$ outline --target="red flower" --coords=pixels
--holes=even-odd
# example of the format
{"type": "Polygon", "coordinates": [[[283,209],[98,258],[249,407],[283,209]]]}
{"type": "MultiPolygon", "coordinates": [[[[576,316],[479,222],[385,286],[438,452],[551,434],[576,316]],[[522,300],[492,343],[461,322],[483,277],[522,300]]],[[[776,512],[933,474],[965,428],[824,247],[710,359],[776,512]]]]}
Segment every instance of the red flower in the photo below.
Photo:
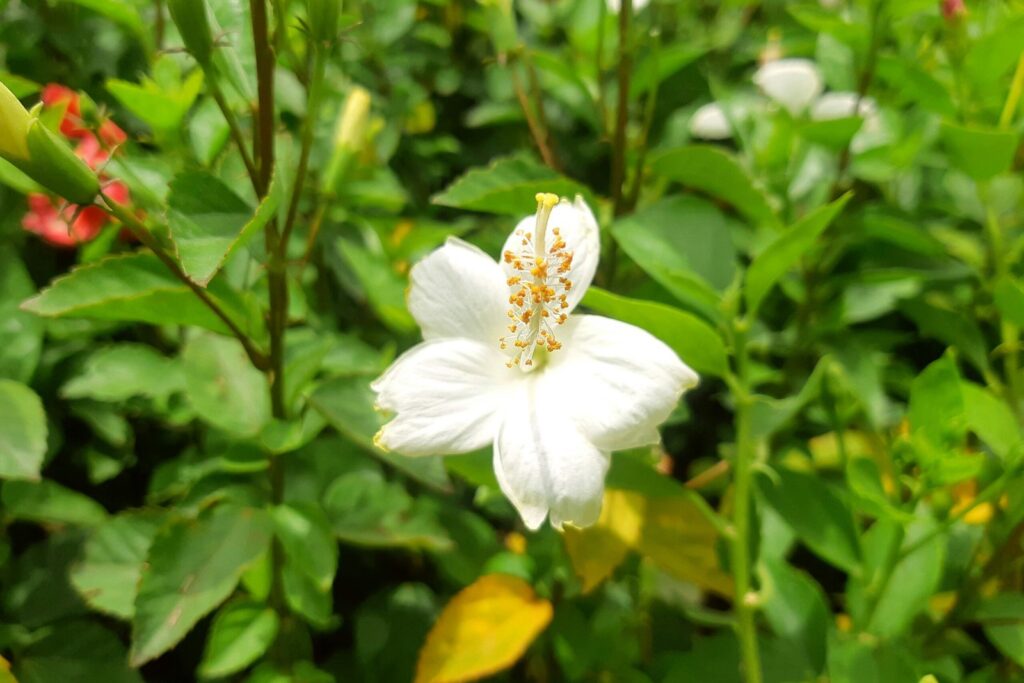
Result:
{"type": "MultiPolygon", "coordinates": [[[[46,194],[32,193],[27,196],[29,209],[22,221],[23,228],[55,246],[70,247],[92,240],[113,219],[99,206],[80,207],[74,204],[59,203],[46,194]]],[[[78,94],[59,84],[49,84],[42,91],[42,101],[46,107],[61,106],[65,108],[59,131],[69,138],[79,140],[74,152],[94,171],[100,171],[110,158],[111,148],[125,141],[127,136],[118,126],[108,119],[100,124],[97,135],[83,125],[78,94]]],[[[128,188],[124,183],[115,180],[105,183],[104,194],[119,204],[128,204],[130,200],[128,188]]]]}
{"type": "Polygon", "coordinates": [[[955,22],[967,15],[968,11],[964,0],[942,0],[941,5],[942,14],[946,21],[951,22],[955,22]]]}
{"type": "MultiPolygon", "coordinates": [[[[42,101],[46,107],[62,106],[66,109],[60,125],[60,132],[70,138],[81,138],[94,137],[92,131],[85,126],[81,114],[79,94],[63,85],[51,83],[45,86],[41,94],[42,101]]],[[[111,120],[106,118],[100,125],[98,130],[100,138],[105,146],[114,146],[125,141],[127,137],[124,131],[111,120]]]]}

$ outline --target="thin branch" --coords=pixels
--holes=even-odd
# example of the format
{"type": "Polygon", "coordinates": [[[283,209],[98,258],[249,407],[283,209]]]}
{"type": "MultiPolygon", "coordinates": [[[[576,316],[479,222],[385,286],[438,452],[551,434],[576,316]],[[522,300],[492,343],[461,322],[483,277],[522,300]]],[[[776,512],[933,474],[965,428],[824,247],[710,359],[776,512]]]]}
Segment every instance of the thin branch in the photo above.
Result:
{"type": "Polygon", "coordinates": [[[258,369],[265,371],[269,366],[268,358],[255,344],[252,340],[204,289],[188,277],[173,258],[163,249],[143,223],[128,210],[101,192],[100,196],[107,211],[116,217],[122,224],[126,226],[141,243],[152,251],[163,264],[197,296],[225,325],[241,344],[253,365],[258,369]]]}
{"type": "Polygon", "coordinates": [[[318,113],[321,103],[325,68],[326,64],[324,50],[320,45],[315,48],[315,54],[309,90],[307,111],[303,123],[300,157],[292,188],[291,195],[285,222],[281,236],[282,250],[286,250],[296,219],[303,186],[307,175],[309,158],[313,141],[318,113]]]}
{"type": "Polygon", "coordinates": [[[630,27],[632,11],[632,0],[622,0],[619,12],[618,83],[616,123],[613,137],[610,193],[613,199],[614,213],[617,217],[623,211],[623,186],[625,178],[626,148],[626,131],[628,120],[629,90],[632,67],[632,52],[630,46],[630,27]]]}
{"type": "Polygon", "coordinates": [[[251,182],[255,191],[259,194],[260,186],[259,173],[250,153],[238,121],[225,99],[219,86],[214,79],[208,76],[207,80],[210,85],[210,90],[217,105],[221,111],[228,125],[231,136],[239,151],[251,182]]]}
{"type": "Polygon", "coordinates": [[[535,117],[527,94],[518,75],[514,64],[510,64],[509,68],[516,97],[523,113],[531,136],[540,153],[542,158],[547,165],[553,169],[560,170],[556,159],[548,143],[547,134],[539,120],[535,117]]]}

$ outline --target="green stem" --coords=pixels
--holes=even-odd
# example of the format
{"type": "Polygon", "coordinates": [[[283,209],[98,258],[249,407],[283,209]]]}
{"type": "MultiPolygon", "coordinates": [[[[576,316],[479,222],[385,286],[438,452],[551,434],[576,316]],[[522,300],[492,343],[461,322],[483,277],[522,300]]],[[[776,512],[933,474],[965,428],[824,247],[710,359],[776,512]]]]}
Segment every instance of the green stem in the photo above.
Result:
{"type": "Polygon", "coordinates": [[[1022,53],[1018,61],[1016,69],[1011,83],[1011,87],[1000,116],[999,123],[999,128],[1008,128],[1012,123],[1019,102],[1024,91],[1024,53],[1022,53]]]}
{"type": "MultiPolygon", "coordinates": [[[[634,176],[630,192],[628,193],[625,207],[627,211],[632,211],[638,202],[642,181],[644,176],[643,170],[648,150],[650,134],[656,110],[660,81],[656,79],[646,99],[645,104],[643,123],[640,136],[634,176]]],[[[661,50],[661,43],[660,30],[656,19],[657,17],[656,6],[652,6],[650,10],[652,39],[651,56],[656,72],[661,50]]]]}
{"type": "Polygon", "coordinates": [[[287,247],[296,219],[302,191],[308,169],[308,164],[316,126],[317,119],[322,100],[324,75],[326,66],[325,51],[321,46],[316,46],[311,80],[308,92],[308,104],[305,118],[303,122],[300,157],[292,188],[290,201],[281,238],[281,249],[287,257],[287,247]]]}
{"type": "Polygon", "coordinates": [[[733,607],[736,617],[736,629],[740,647],[742,672],[745,683],[761,683],[762,675],[755,618],[757,607],[757,595],[752,586],[752,573],[754,561],[750,554],[751,540],[754,531],[751,527],[753,466],[756,455],[756,445],[752,430],[752,402],[748,385],[748,359],[746,321],[741,319],[738,323],[735,335],[737,387],[736,442],[733,495],[733,522],[734,534],[731,540],[731,563],[735,586],[733,607]]]}
{"type": "Polygon", "coordinates": [[[251,338],[240,329],[236,323],[209,294],[205,289],[194,282],[186,275],[174,259],[159,244],[145,225],[129,210],[101,192],[100,197],[107,211],[117,218],[141,243],[152,251],[163,264],[197,296],[225,325],[241,344],[253,365],[260,370],[266,370],[269,366],[268,358],[256,345],[251,338]]]}
{"type": "Polygon", "coordinates": [[[595,56],[595,63],[597,90],[597,101],[600,132],[602,137],[606,136],[608,131],[608,116],[606,90],[604,80],[604,73],[603,58],[605,39],[605,22],[607,12],[606,3],[599,1],[599,16],[597,42],[595,56]]]}
{"type": "MultiPolygon", "coordinates": [[[[1020,403],[1022,392],[1019,359],[1019,328],[1007,319],[1001,319],[999,324],[1001,340],[1000,346],[1004,354],[1003,366],[1004,374],[1004,393],[1012,411],[1019,418],[1021,414],[1020,403]]],[[[989,243],[991,264],[992,284],[1009,275],[1010,265],[1006,256],[1005,242],[1002,225],[989,197],[989,188],[986,183],[979,187],[979,193],[986,208],[985,228],[989,243]]]]}
{"type": "Polygon", "coordinates": [[[221,111],[228,125],[231,137],[239,151],[254,190],[259,194],[259,175],[258,170],[253,160],[238,120],[229,106],[216,80],[216,76],[211,69],[204,71],[212,95],[218,107],[221,111]]]}

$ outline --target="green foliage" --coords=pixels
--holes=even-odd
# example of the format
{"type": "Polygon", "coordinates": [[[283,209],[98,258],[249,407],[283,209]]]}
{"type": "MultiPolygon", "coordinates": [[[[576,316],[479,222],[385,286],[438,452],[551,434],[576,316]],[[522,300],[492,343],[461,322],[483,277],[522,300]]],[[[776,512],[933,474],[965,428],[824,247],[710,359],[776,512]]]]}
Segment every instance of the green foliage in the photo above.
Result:
{"type": "MultiPolygon", "coordinates": [[[[307,2],[217,0],[0,2],[1,148],[0,166],[0,683],[235,681],[297,683],[499,680],[758,683],[1011,683],[1024,677],[1024,589],[1020,574],[1024,528],[1024,151],[1024,10],[1019,3],[879,0],[691,3],[590,0],[307,2]],[[409,407],[371,385],[421,341],[422,306],[410,292],[410,269],[455,235],[492,258],[546,192],[587,201],[601,228],[593,283],[572,276],[581,314],[614,318],[658,338],[700,376],[674,407],[624,373],[548,382],[498,364],[456,382],[447,373],[468,359],[440,354],[402,386],[447,427],[430,440],[461,439],[467,453],[407,457],[380,429],[409,407]],[[559,430],[531,485],[560,505],[584,493],[606,463],[601,515],[590,527],[528,530],[507,493],[515,469],[495,469],[493,441],[510,422],[559,430]],[[808,59],[821,81],[772,83],[760,68],[780,58],[808,59]],[[595,434],[587,465],[551,479],[595,434]],[[660,404],[660,425],[640,424],[649,404],[660,404]],[[117,207],[93,201],[98,183],[117,207]],[[778,101],[804,87],[809,102],[778,101]],[[605,380],[609,395],[581,395],[605,380]],[[448,420],[472,408],[472,425],[448,420]]],[[[464,253],[453,277],[419,280],[440,316],[492,325],[484,301],[507,305],[481,283],[499,271],[464,253]]],[[[548,324],[563,347],[539,353],[534,374],[555,369],[574,349],[549,312],[548,324]]],[[[643,367],[643,350],[599,338],[593,354],[643,367]]],[[[498,362],[500,343],[473,332],[465,347],[498,362]]]]}

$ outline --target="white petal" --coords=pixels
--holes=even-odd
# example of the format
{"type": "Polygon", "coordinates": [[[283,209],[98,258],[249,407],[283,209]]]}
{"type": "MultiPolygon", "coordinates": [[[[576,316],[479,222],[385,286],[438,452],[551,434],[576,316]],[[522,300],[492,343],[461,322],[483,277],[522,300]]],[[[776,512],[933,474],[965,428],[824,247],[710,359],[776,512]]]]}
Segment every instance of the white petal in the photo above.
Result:
{"type": "Polygon", "coordinates": [[[693,115],[689,123],[689,128],[692,135],[697,138],[711,140],[722,140],[732,138],[731,126],[721,106],[713,102],[701,106],[693,115]]]}
{"type": "Polygon", "coordinates": [[[508,292],[503,272],[496,262],[480,249],[453,236],[441,247],[416,264],[410,271],[409,310],[420,326],[425,339],[466,337],[496,346],[504,331],[508,292]]]}
{"type": "Polygon", "coordinates": [[[395,417],[382,428],[374,441],[380,446],[406,455],[447,454],[469,452],[485,446],[494,439],[501,413],[511,389],[511,381],[520,375],[505,366],[506,359],[495,346],[468,339],[440,339],[421,343],[402,355],[371,387],[377,394],[377,407],[395,413],[395,417]]]}
{"type": "Polygon", "coordinates": [[[876,110],[874,102],[871,98],[860,99],[856,92],[830,92],[821,96],[814,104],[811,111],[811,118],[815,120],[829,120],[850,117],[857,115],[864,117],[868,117],[874,114],[876,110]]]}
{"type": "Polygon", "coordinates": [[[638,327],[600,316],[573,315],[565,325],[563,349],[549,355],[547,366],[539,373],[540,392],[557,398],[558,404],[563,406],[584,436],[602,450],[615,451],[657,443],[659,438],[658,427],[674,409],[685,390],[696,386],[699,378],[667,345],[638,327]]]}
{"type": "Polygon", "coordinates": [[[538,384],[531,375],[524,375],[513,403],[506,412],[494,443],[494,468],[501,489],[519,512],[526,526],[535,531],[550,512],[551,524],[559,529],[566,522],[582,527],[595,523],[600,514],[605,476],[609,465],[609,455],[590,444],[561,411],[557,402],[537,390],[538,384]]]}
{"type": "Polygon", "coordinates": [[[764,92],[771,99],[795,115],[804,111],[823,91],[823,81],[815,64],[807,59],[781,59],[764,64],[755,74],[753,80],[764,92]]]}
{"type": "MultiPolygon", "coordinates": [[[[582,197],[577,196],[573,204],[564,199],[552,210],[548,223],[547,235],[551,234],[552,229],[559,228],[561,236],[566,243],[566,249],[573,254],[572,265],[566,276],[573,284],[567,296],[569,307],[565,312],[570,312],[576,306],[591,283],[595,274],[600,254],[600,241],[599,226],[593,213],[582,197]]],[[[516,231],[535,232],[536,215],[521,219],[506,241],[501,253],[521,250],[521,238],[516,235],[516,231]]],[[[508,264],[503,262],[502,266],[508,276],[516,275],[515,270],[508,264]]]]}

